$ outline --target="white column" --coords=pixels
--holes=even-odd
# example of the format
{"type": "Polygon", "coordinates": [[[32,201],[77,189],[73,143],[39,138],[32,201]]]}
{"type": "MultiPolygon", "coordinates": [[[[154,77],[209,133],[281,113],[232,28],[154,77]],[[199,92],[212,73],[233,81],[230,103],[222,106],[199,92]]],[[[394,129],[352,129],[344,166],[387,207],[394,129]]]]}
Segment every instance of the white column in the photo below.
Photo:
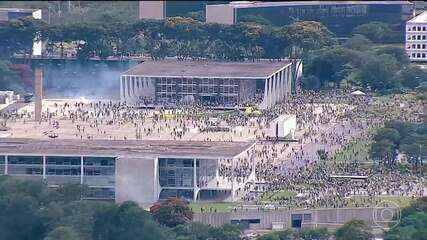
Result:
{"type": "Polygon", "coordinates": [[[5,155],[5,163],[4,168],[5,166],[4,170],[4,174],[7,175],[8,175],[8,155],[5,155]]]}
{"type": "Polygon", "coordinates": [[[138,96],[141,96],[142,94],[143,86],[143,82],[142,77],[140,77],[138,78],[139,86],[138,96]]]}
{"type": "Polygon", "coordinates": [[[269,78],[265,79],[264,84],[265,82],[263,97],[263,107],[267,108],[265,107],[269,106],[267,105],[268,99],[268,79],[269,78]]]}
{"type": "Polygon", "coordinates": [[[234,203],[235,199],[235,190],[234,185],[235,177],[235,173],[234,175],[235,169],[234,158],[232,158],[232,175],[231,190],[232,200],[234,203]]]}
{"type": "Polygon", "coordinates": [[[43,176],[43,179],[46,179],[46,157],[44,154],[42,158],[43,158],[43,174],[42,172],[43,176]]]}
{"type": "Polygon", "coordinates": [[[80,169],[81,176],[80,179],[80,184],[83,184],[84,178],[83,180],[84,174],[84,163],[83,156],[81,156],[80,159],[81,164],[80,169]]]}
{"type": "Polygon", "coordinates": [[[194,180],[193,187],[193,202],[196,202],[197,200],[198,187],[197,184],[197,159],[195,159],[197,158],[193,159],[193,182],[194,180]]]}
{"type": "Polygon", "coordinates": [[[131,87],[131,97],[132,99],[135,95],[135,79],[132,75],[130,78],[131,85],[130,83],[131,87]]]}
{"type": "Polygon", "coordinates": [[[274,103],[273,104],[274,99],[273,96],[274,98],[273,93],[273,86],[274,76],[273,76],[269,78],[269,105],[267,106],[272,107],[274,103]]]}
{"type": "Polygon", "coordinates": [[[277,80],[278,76],[277,73],[273,75],[273,104],[274,106],[277,102],[277,80]]]}
{"type": "Polygon", "coordinates": [[[128,96],[128,87],[127,80],[127,76],[124,76],[123,79],[123,92],[124,90],[123,97],[123,101],[126,101],[126,99],[128,96]]]}
{"type": "Polygon", "coordinates": [[[285,99],[285,71],[283,70],[281,71],[280,72],[280,102],[283,102],[285,99]]]}
{"type": "MultiPolygon", "coordinates": [[[[288,67],[288,77],[287,84],[288,82],[287,87],[287,91],[288,97],[291,93],[292,91],[291,87],[292,89],[292,82],[293,78],[292,73],[292,67],[290,67],[292,66],[288,67]]],[[[296,81],[296,79],[293,80],[296,81]]]]}
{"type": "Polygon", "coordinates": [[[281,85],[280,83],[281,95],[281,102],[285,102],[283,101],[287,98],[285,97],[286,95],[286,89],[285,74],[285,70],[281,70],[283,71],[280,71],[280,79],[281,85]]]}
{"type": "Polygon", "coordinates": [[[124,76],[121,76],[120,79],[120,100],[122,101],[124,98],[124,89],[123,80],[124,76]]]}

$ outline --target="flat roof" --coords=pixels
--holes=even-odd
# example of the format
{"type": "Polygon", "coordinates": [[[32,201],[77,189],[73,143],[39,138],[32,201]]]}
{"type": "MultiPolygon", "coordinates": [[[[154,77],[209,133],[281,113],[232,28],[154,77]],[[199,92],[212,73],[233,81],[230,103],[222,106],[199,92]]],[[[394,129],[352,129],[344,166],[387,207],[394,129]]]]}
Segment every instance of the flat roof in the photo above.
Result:
{"type": "Polygon", "coordinates": [[[188,61],[166,60],[159,61],[147,61],[137,65],[122,74],[123,75],[133,75],[157,77],[200,77],[205,78],[209,77],[230,78],[268,78],[270,75],[291,63],[289,60],[275,61],[263,60],[252,62],[228,62],[206,61],[188,61]]]}
{"type": "MultiPolygon", "coordinates": [[[[386,4],[401,5],[411,5],[412,3],[408,1],[288,1],[272,2],[250,1],[237,1],[235,2],[231,2],[228,4],[217,4],[220,5],[228,5],[234,8],[252,8],[263,7],[286,6],[300,6],[321,5],[382,5],[386,4]]],[[[211,4],[206,6],[212,6],[211,4]]]]}
{"type": "Polygon", "coordinates": [[[427,23],[427,11],[425,11],[413,18],[408,21],[410,23],[427,23]]]}
{"type": "Polygon", "coordinates": [[[107,156],[130,157],[178,157],[201,158],[215,159],[220,158],[231,158],[250,148],[254,143],[249,141],[245,142],[221,142],[217,141],[213,142],[189,141],[157,140],[84,140],[62,139],[53,139],[45,140],[25,138],[0,138],[0,154],[49,155],[96,156],[94,155],[107,156]]]}
{"type": "Polygon", "coordinates": [[[37,11],[42,9],[30,9],[14,8],[0,8],[0,12],[26,12],[31,13],[37,11]]]}

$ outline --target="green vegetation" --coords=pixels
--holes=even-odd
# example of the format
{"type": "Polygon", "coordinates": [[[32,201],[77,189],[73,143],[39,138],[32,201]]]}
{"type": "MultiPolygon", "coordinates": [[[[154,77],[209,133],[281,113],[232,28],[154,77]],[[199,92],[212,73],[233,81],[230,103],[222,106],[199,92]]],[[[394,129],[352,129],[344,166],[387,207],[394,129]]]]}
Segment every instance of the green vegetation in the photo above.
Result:
{"type": "Polygon", "coordinates": [[[370,141],[366,140],[355,140],[346,145],[343,149],[336,153],[332,158],[333,161],[342,162],[351,162],[355,161],[359,163],[366,164],[371,164],[372,162],[369,157],[369,147],[371,143],[370,141]]]}
{"type": "Polygon", "coordinates": [[[389,24],[382,22],[371,22],[364,24],[360,25],[353,30],[353,33],[357,34],[361,34],[365,36],[373,42],[380,43],[387,43],[404,42],[403,38],[404,34],[401,32],[393,32],[389,24]]]}
{"type": "Polygon", "coordinates": [[[416,171],[421,170],[422,165],[421,158],[427,154],[427,150],[425,147],[427,144],[427,129],[427,125],[423,123],[407,123],[396,121],[392,121],[385,124],[385,126],[376,132],[373,139],[374,141],[371,146],[370,153],[371,158],[375,161],[377,165],[384,166],[390,168],[396,167],[397,150],[405,154],[408,161],[416,171]]]}
{"type": "Polygon", "coordinates": [[[241,232],[238,227],[227,225],[217,228],[182,220],[182,216],[187,216],[191,213],[185,203],[172,200],[166,204],[160,205],[153,217],[149,212],[142,209],[135,202],[126,202],[119,204],[108,202],[82,201],[80,197],[86,189],[78,185],[65,185],[57,189],[50,189],[40,182],[17,180],[9,177],[1,176],[0,181],[0,224],[1,239],[26,240],[125,240],[134,239],[163,240],[170,239],[191,240],[195,239],[202,240],[208,239],[217,240],[229,239],[230,240],[239,240],[241,232]],[[167,220],[158,216],[170,216],[167,220]],[[167,224],[174,227],[166,227],[167,224]]]}
{"type": "Polygon", "coordinates": [[[409,89],[413,89],[427,82],[427,72],[418,67],[409,65],[409,60],[403,48],[389,46],[381,47],[376,47],[371,44],[369,39],[360,35],[356,35],[351,38],[342,46],[338,45],[328,46],[318,50],[311,51],[304,59],[304,75],[302,81],[303,88],[308,89],[317,89],[334,87],[370,89],[376,92],[383,94],[409,89]]]}
{"type": "Polygon", "coordinates": [[[154,218],[158,222],[162,225],[169,227],[175,227],[182,224],[189,223],[193,217],[193,213],[189,207],[182,199],[178,198],[170,198],[160,204],[156,204],[151,207],[150,211],[154,218]]]}
{"type": "Polygon", "coordinates": [[[271,202],[275,202],[280,200],[283,199],[291,198],[297,195],[296,194],[296,193],[291,191],[285,190],[278,190],[280,191],[272,192],[265,192],[261,197],[261,201],[271,202]]]}
{"type": "Polygon", "coordinates": [[[384,240],[421,240],[426,239],[427,233],[427,228],[426,230],[427,222],[427,198],[424,197],[413,203],[409,206],[401,211],[400,221],[398,225],[390,229],[386,234],[384,240]]]}
{"type": "Polygon", "coordinates": [[[276,231],[269,233],[266,234],[258,238],[258,240],[326,240],[330,239],[330,238],[332,234],[325,228],[315,228],[313,229],[303,229],[299,231],[295,231],[295,232],[290,229],[283,231],[276,231]]]}
{"type": "Polygon", "coordinates": [[[371,232],[372,230],[363,221],[357,220],[353,220],[349,222],[348,222],[341,227],[337,229],[337,230],[335,234],[336,240],[369,240],[373,237],[371,232]]]}
{"type": "Polygon", "coordinates": [[[402,208],[408,207],[414,200],[413,198],[405,196],[377,196],[373,199],[369,197],[361,196],[352,196],[352,197],[348,199],[349,207],[357,207],[363,205],[364,202],[371,202],[369,201],[377,202],[375,201],[382,202],[391,202],[402,208]]]}
{"type": "Polygon", "coordinates": [[[235,206],[236,207],[238,205],[237,203],[225,202],[219,202],[217,203],[190,203],[189,206],[194,213],[201,213],[203,208],[203,212],[231,212],[235,206]]]}

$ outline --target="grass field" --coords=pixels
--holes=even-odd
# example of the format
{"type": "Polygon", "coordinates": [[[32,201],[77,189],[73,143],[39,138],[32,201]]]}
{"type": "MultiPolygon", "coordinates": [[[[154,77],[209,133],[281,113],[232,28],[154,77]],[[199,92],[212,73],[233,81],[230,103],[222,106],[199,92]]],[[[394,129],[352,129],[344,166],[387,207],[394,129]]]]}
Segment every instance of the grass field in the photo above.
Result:
{"type": "Polygon", "coordinates": [[[285,190],[281,190],[279,191],[274,192],[270,192],[264,193],[261,197],[261,201],[267,201],[269,202],[274,201],[272,202],[277,201],[281,199],[286,198],[294,197],[296,194],[296,193],[291,191],[285,190]]]}
{"type": "Polygon", "coordinates": [[[357,161],[366,164],[371,164],[372,162],[369,158],[369,151],[370,141],[364,140],[357,140],[349,143],[346,148],[340,151],[335,154],[333,159],[337,162],[350,161],[356,160],[357,161]]]}
{"type": "Polygon", "coordinates": [[[230,212],[234,207],[238,205],[237,203],[225,202],[219,202],[217,203],[190,203],[189,206],[194,213],[200,213],[202,208],[207,211],[214,212],[216,209],[216,212],[230,212]]]}
{"type": "MultiPolygon", "coordinates": [[[[412,198],[404,196],[379,196],[375,198],[382,201],[380,202],[389,202],[394,203],[401,209],[402,209],[410,205],[413,200],[412,198]]],[[[364,197],[359,196],[355,197],[352,197],[351,200],[352,205],[349,205],[355,207],[355,203],[359,203],[363,202],[363,199],[368,199],[368,197],[364,197]]]]}

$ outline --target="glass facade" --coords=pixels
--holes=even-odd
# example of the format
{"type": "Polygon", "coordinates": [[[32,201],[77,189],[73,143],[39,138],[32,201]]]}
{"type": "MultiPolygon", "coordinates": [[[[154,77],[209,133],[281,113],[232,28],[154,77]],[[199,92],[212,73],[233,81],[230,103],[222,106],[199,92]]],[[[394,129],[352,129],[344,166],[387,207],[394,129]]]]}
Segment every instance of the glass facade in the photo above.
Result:
{"type": "Polygon", "coordinates": [[[379,21],[394,24],[399,24],[401,29],[404,24],[401,15],[406,13],[402,10],[403,6],[396,4],[383,4],[373,5],[351,4],[347,5],[343,4],[337,5],[320,5],[282,6],[251,8],[240,8],[236,9],[236,23],[249,20],[254,17],[258,18],[262,18],[274,25],[279,26],[287,25],[295,21],[318,21],[323,23],[330,30],[339,36],[346,36],[350,34],[354,27],[366,23],[374,21],[379,21]]]}
{"type": "MultiPolygon", "coordinates": [[[[7,158],[7,175],[18,175],[27,179],[31,177],[35,179],[42,179],[45,168],[45,181],[51,186],[60,185],[68,183],[74,184],[78,184],[82,183],[89,186],[89,190],[86,194],[88,198],[114,199],[115,173],[115,157],[106,157],[72,156],[46,156],[44,165],[42,156],[9,155],[7,158]]],[[[5,156],[0,156],[0,174],[5,174],[5,156]]]]}
{"type": "Polygon", "coordinates": [[[8,159],[8,174],[15,175],[40,175],[40,177],[43,173],[43,160],[41,156],[9,156],[8,159]]]}
{"type": "Polygon", "coordinates": [[[205,102],[233,104],[238,103],[240,96],[240,79],[226,78],[179,78],[155,77],[156,93],[156,100],[161,101],[169,101],[180,100],[187,96],[193,96],[194,100],[199,100],[205,102]]]}
{"type": "Polygon", "coordinates": [[[4,174],[5,172],[5,156],[0,156],[0,175],[4,174]]]}
{"type": "Polygon", "coordinates": [[[160,187],[194,188],[194,169],[193,167],[194,163],[194,159],[187,159],[165,158],[159,158],[159,177],[160,187]]]}

